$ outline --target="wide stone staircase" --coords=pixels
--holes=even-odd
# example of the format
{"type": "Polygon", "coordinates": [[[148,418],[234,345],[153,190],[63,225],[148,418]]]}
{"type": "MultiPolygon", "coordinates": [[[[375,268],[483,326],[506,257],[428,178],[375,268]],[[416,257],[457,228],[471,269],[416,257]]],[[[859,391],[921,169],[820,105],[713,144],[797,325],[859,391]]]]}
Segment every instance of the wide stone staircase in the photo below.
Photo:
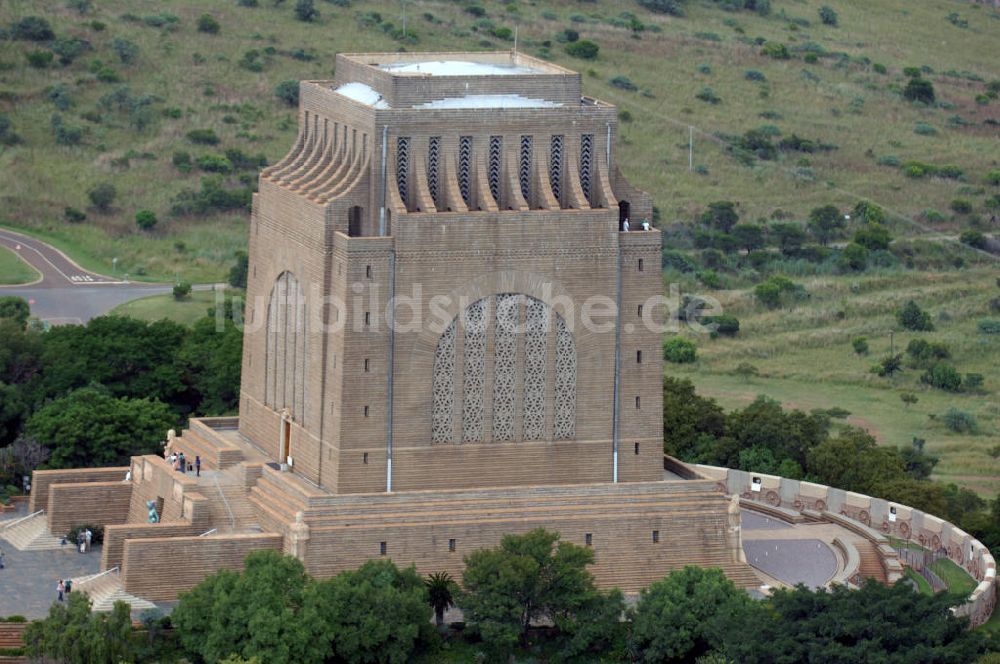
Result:
{"type": "Polygon", "coordinates": [[[862,579],[870,577],[875,579],[881,583],[887,583],[887,577],[881,559],[874,544],[868,540],[855,543],[860,559],[859,573],[862,579]]]}
{"type": "Polygon", "coordinates": [[[202,476],[198,478],[200,491],[208,500],[208,506],[213,526],[219,533],[238,533],[259,530],[259,520],[254,506],[248,498],[249,489],[247,484],[252,483],[255,469],[247,464],[242,463],[220,471],[203,471],[202,476]]]}
{"type": "MultiPolygon", "coordinates": [[[[93,611],[111,611],[115,602],[120,601],[124,602],[130,606],[133,612],[148,609],[156,608],[153,603],[125,592],[122,585],[119,569],[116,567],[108,571],[93,575],[73,579],[73,592],[86,592],[91,598],[93,611]]],[[[154,569],[150,573],[157,573],[154,569]]]]}
{"type": "Polygon", "coordinates": [[[62,538],[49,532],[47,519],[45,513],[36,513],[0,526],[0,538],[4,539],[19,551],[28,551],[58,549],[62,547],[62,538]]]}

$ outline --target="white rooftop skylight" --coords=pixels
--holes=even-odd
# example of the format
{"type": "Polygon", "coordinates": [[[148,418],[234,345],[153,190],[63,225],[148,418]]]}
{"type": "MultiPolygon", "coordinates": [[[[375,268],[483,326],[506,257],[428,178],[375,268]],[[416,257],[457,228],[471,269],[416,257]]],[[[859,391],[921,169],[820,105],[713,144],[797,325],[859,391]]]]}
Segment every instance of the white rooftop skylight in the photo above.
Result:
{"type": "Polygon", "coordinates": [[[353,82],[342,85],[334,91],[361,103],[379,109],[388,109],[389,105],[379,93],[369,86],[363,83],[357,82],[353,82]]]}
{"type": "Polygon", "coordinates": [[[452,97],[435,100],[414,106],[418,109],[457,109],[480,108],[547,108],[558,107],[563,104],[542,99],[534,99],[515,94],[499,94],[497,95],[469,95],[461,97],[452,97]]]}

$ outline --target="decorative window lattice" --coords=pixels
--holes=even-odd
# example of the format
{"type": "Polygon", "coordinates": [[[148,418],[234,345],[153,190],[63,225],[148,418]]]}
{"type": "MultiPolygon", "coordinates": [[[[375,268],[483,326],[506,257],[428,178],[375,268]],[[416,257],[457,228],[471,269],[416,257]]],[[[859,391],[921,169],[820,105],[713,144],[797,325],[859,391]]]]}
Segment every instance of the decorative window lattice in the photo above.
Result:
{"type": "Polygon", "coordinates": [[[470,205],[471,156],[472,140],[472,136],[462,136],[459,140],[458,173],[458,180],[460,192],[466,205],[470,205]]]}
{"type": "Polygon", "coordinates": [[[547,337],[549,329],[549,308],[542,301],[528,297],[525,309],[525,346],[524,369],[523,430],[524,440],[541,440],[544,435],[545,409],[545,396],[547,353],[547,337]]]}
{"type": "Polygon", "coordinates": [[[409,145],[410,138],[406,137],[398,137],[397,142],[396,171],[398,192],[405,206],[408,199],[408,177],[409,145]]]}
{"type": "Polygon", "coordinates": [[[563,135],[553,135],[551,138],[550,152],[549,175],[550,183],[553,194],[557,200],[561,200],[561,183],[562,167],[563,135]]]}
{"type": "Polygon", "coordinates": [[[455,320],[450,325],[440,337],[435,354],[433,384],[432,443],[450,443],[454,441],[453,432],[453,422],[455,387],[454,383],[455,373],[455,344],[457,324],[455,320]]]}
{"type": "Polygon", "coordinates": [[[516,329],[519,323],[520,295],[505,294],[496,296],[496,311],[494,339],[493,440],[499,442],[514,440],[514,422],[517,344],[516,329]]]}
{"type": "Polygon", "coordinates": [[[488,179],[491,193],[498,206],[500,203],[500,176],[502,157],[502,136],[491,136],[489,144],[489,156],[488,179]]]}
{"type": "Polygon", "coordinates": [[[575,418],[577,362],[574,339],[561,316],[557,321],[556,328],[556,358],[554,432],[556,439],[569,439],[575,437],[575,418]]]}
{"type": "Polygon", "coordinates": [[[463,442],[482,442],[484,435],[483,413],[484,409],[485,375],[485,348],[487,320],[487,299],[482,299],[471,305],[465,310],[463,324],[465,328],[464,349],[464,372],[463,389],[464,393],[463,414],[463,442]]]}
{"type": "Polygon", "coordinates": [[[427,177],[430,194],[435,203],[438,204],[438,188],[440,137],[431,137],[428,144],[427,167],[427,177]]]}
{"type": "Polygon", "coordinates": [[[519,180],[521,193],[525,200],[530,203],[530,188],[531,166],[533,137],[530,135],[522,135],[520,141],[519,170],[519,180]]]}
{"type": "Polygon", "coordinates": [[[580,161],[579,168],[581,188],[588,202],[592,204],[592,178],[593,156],[593,134],[585,134],[581,136],[580,161]]]}

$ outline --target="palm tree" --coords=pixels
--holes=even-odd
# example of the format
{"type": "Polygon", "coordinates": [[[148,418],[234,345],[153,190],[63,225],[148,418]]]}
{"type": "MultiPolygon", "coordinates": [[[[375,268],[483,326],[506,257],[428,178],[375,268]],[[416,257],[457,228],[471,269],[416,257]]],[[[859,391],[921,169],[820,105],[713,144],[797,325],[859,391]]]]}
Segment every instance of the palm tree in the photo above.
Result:
{"type": "Polygon", "coordinates": [[[450,607],[454,605],[454,596],[456,588],[456,584],[448,572],[437,572],[429,575],[425,580],[425,584],[428,591],[428,600],[435,613],[435,624],[440,627],[444,621],[444,612],[450,607]]]}

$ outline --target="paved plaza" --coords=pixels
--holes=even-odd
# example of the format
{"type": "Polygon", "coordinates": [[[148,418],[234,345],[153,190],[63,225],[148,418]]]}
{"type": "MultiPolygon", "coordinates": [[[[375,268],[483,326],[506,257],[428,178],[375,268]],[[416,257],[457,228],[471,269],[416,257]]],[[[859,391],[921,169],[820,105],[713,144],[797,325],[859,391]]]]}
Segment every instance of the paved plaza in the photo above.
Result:
{"type": "Polygon", "coordinates": [[[94,574],[99,571],[101,558],[101,547],[96,545],[90,553],[80,554],[71,543],[59,550],[19,551],[0,538],[0,548],[4,549],[6,568],[0,571],[0,616],[23,615],[29,618],[37,618],[46,616],[51,603],[57,599],[56,586],[59,580],[94,574]]]}
{"type": "Polygon", "coordinates": [[[752,566],[773,577],[789,585],[804,584],[809,587],[821,587],[831,580],[838,569],[838,561],[832,549],[822,541],[814,539],[796,540],[752,540],[744,543],[744,550],[748,561],[752,566]]]}

